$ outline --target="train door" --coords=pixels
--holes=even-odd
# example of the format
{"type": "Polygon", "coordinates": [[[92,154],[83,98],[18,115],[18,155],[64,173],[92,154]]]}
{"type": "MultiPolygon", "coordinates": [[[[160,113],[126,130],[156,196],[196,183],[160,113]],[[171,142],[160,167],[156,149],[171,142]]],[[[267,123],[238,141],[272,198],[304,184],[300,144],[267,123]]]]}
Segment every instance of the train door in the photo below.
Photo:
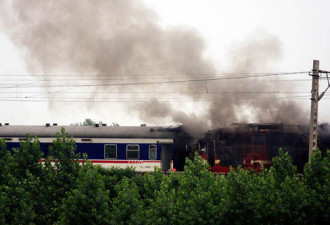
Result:
{"type": "Polygon", "coordinates": [[[210,165],[213,166],[215,165],[215,140],[210,140],[207,142],[206,149],[207,160],[210,165]]]}
{"type": "Polygon", "coordinates": [[[162,171],[169,171],[167,170],[171,169],[171,145],[169,144],[162,144],[161,161],[161,167],[162,171]]]}

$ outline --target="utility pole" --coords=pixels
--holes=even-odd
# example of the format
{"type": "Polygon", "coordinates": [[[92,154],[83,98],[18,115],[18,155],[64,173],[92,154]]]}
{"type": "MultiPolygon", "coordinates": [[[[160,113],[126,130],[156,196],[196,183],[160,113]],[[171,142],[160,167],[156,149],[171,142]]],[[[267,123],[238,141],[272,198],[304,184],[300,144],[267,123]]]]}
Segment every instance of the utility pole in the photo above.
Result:
{"type": "Polygon", "coordinates": [[[321,70],[319,70],[319,60],[313,60],[312,82],[311,99],[311,110],[310,125],[310,129],[309,150],[309,156],[308,161],[310,162],[312,153],[317,147],[317,142],[318,130],[317,132],[318,124],[318,103],[330,87],[330,82],[329,75],[328,75],[330,72],[321,70]],[[328,84],[327,88],[319,96],[319,74],[322,73],[326,74],[326,76],[328,84]]]}
{"type": "Polygon", "coordinates": [[[310,162],[311,155],[317,146],[317,135],[318,111],[319,91],[319,60],[313,60],[313,67],[312,80],[311,101],[311,108],[310,125],[310,129],[309,150],[309,154],[308,161],[310,162]]]}

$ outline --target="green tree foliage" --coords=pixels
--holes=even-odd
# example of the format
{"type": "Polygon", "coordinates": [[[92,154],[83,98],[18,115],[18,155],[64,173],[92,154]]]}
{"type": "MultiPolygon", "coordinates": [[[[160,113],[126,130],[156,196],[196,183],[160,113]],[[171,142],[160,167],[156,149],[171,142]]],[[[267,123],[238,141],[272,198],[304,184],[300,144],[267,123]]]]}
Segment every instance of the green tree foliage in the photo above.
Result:
{"type": "Polygon", "coordinates": [[[1,171],[0,176],[1,183],[0,190],[0,221],[12,224],[27,224],[33,222],[36,217],[35,211],[39,206],[36,196],[38,192],[38,188],[40,185],[40,177],[42,173],[42,166],[39,160],[41,155],[39,142],[37,138],[33,138],[28,134],[26,140],[21,142],[19,148],[12,149],[12,153],[7,149],[4,141],[0,140],[0,156],[1,154],[0,167],[1,171]]]}
{"type": "Polygon", "coordinates": [[[65,170],[65,172],[72,173],[76,169],[79,164],[79,163],[76,159],[80,157],[79,155],[76,155],[76,145],[74,140],[72,137],[68,137],[68,134],[66,133],[64,128],[61,128],[61,133],[57,133],[56,138],[56,139],[53,143],[53,150],[52,154],[56,160],[55,161],[56,168],[59,170],[65,170]]]}
{"type": "MultiPolygon", "coordinates": [[[[81,124],[79,125],[84,126],[92,126],[96,124],[97,123],[92,120],[88,118],[89,119],[87,119],[81,124]]],[[[101,121],[100,123],[102,123],[101,121]]]]}
{"type": "Polygon", "coordinates": [[[77,185],[74,189],[70,191],[67,198],[63,199],[63,203],[61,208],[60,223],[63,224],[108,224],[110,219],[109,194],[105,187],[101,174],[89,163],[83,166],[79,173],[78,179],[76,181],[77,185]]]}
{"type": "Polygon", "coordinates": [[[105,168],[98,166],[97,165],[97,169],[99,173],[103,176],[103,181],[105,185],[106,189],[110,191],[109,197],[112,199],[116,196],[117,196],[117,190],[115,189],[116,185],[122,181],[122,179],[127,178],[131,179],[131,178],[135,177],[136,174],[134,169],[132,167],[128,167],[124,169],[123,169],[116,167],[109,168],[105,168]]]}
{"type": "Polygon", "coordinates": [[[76,187],[77,183],[76,180],[79,174],[80,167],[79,160],[80,156],[75,153],[76,149],[76,145],[74,140],[72,137],[68,137],[68,135],[62,127],[61,132],[57,134],[56,140],[53,141],[53,149],[51,155],[53,156],[46,158],[43,171],[43,179],[42,192],[45,200],[44,203],[45,205],[44,210],[46,211],[44,215],[44,221],[48,221],[50,223],[54,223],[59,216],[62,203],[62,200],[67,197],[68,193],[69,192],[76,187]]]}
{"type": "Polygon", "coordinates": [[[146,208],[145,211],[146,215],[145,220],[145,224],[174,224],[176,212],[175,213],[176,190],[172,184],[178,180],[175,177],[180,174],[171,174],[171,177],[165,176],[163,178],[159,190],[155,190],[154,196],[155,194],[154,200],[151,201],[150,207],[146,208]]]}
{"type": "Polygon", "coordinates": [[[311,157],[311,162],[305,165],[304,172],[304,181],[310,188],[314,189],[318,189],[327,184],[330,180],[330,150],[327,150],[326,155],[323,159],[323,156],[322,158],[321,151],[317,149],[313,153],[311,157]]]}
{"type": "Polygon", "coordinates": [[[33,175],[40,176],[42,167],[39,161],[42,155],[40,148],[40,144],[38,138],[33,138],[29,135],[27,135],[25,140],[20,142],[20,147],[12,149],[12,154],[7,150],[4,142],[0,144],[1,152],[1,156],[5,162],[3,166],[8,168],[7,169],[11,171],[9,172],[18,178],[22,178],[25,177],[28,170],[33,175]]]}
{"type": "Polygon", "coordinates": [[[284,152],[281,148],[279,151],[278,157],[277,155],[272,161],[273,161],[273,164],[270,170],[270,172],[274,178],[276,183],[279,184],[281,184],[286,178],[287,177],[291,178],[297,174],[297,170],[296,166],[293,165],[292,160],[292,159],[288,153],[289,152],[284,152]]]}
{"type": "Polygon", "coordinates": [[[117,191],[118,195],[114,198],[112,206],[111,224],[127,225],[125,224],[143,224],[144,206],[143,201],[139,194],[137,185],[133,182],[124,177],[121,183],[116,186],[117,191]]]}
{"type": "Polygon", "coordinates": [[[196,154],[192,162],[188,158],[186,161],[185,171],[182,175],[179,180],[179,185],[176,192],[175,212],[181,212],[176,215],[176,220],[178,224],[191,224],[196,222],[199,224],[212,224],[215,222],[213,218],[208,215],[214,215],[214,207],[215,203],[214,201],[216,198],[214,191],[215,182],[214,175],[208,171],[209,166],[203,161],[203,159],[196,154]]]}
{"type": "Polygon", "coordinates": [[[252,194],[253,194],[253,188],[256,182],[255,177],[251,176],[250,172],[242,169],[238,166],[237,171],[231,171],[227,177],[224,187],[223,192],[224,190],[223,207],[223,214],[222,219],[224,224],[231,224],[235,220],[234,224],[242,224],[243,222],[249,224],[255,219],[251,218],[254,216],[254,209],[255,207],[252,194]]]}
{"type": "Polygon", "coordinates": [[[144,200],[144,205],[149,206],[156,196],[155,193],[160,190],[162,182],[164,178],[164,175],[160,169],[161,168],[155,168],[155,171],[152,173],[148,173],[142,176],[134,176],[132,180],[136,183],[139,189],[139,193],[140,195],[144,200]]]}
{"type": "Polygon", "coordinates": [[[323,159],[321,153],[318,149],[314,151],[311,157],[311,162],[305,165],[304,172],[304,182],[307,187],[307,191],[308,205],[306,214],[310,215],[309,216],[309,221],[319,221],[319,224],[328,224],[330,220],[330,158],[330,150],[327,150],[326,155],[323,159]]]}
{"type": "Polygon", "coordinates": [[[38,203],[34,197],[35,192],[31,190],[38,188],[38,183],[35,178],[27,171],[24,178],[20,177],[19,179],[11,174],[7,174],[7,183],[2,183],[0,187],[0,218],[1,224],[29,224],[33,223],[37,215],[35,209],[38,203]]]}
{"type": "Polygon", "coordinates": [[[10,152],[8,152],[6,143],[4,139],[0,139],[0,159],[4,159],[8,156],[5,156],[10,152]]]}
{"type": "MultiPolygon", "coordinates": [[[[215,222],[214,218],[216,207],[215,207],[222,193],[217,193],[219,189],[216,184],[218,184],[217,179],[214,179],[214,175],[208,171],[209,166],[199,157],[196,155],[193,162],[186,160],[185,172],[173,173],[169,176],[158,176],[153,179],[148,179],[151,184],[155,187],[154,192],[149,194],[150,207],[146,212],[146,217],[145,224],[212,224],[215,222]],[[159,177],[163,178],[157,181],[159,177]]],[[[147,191],[152,189],[144,189],[147,191]]]]}
{"type": "Polygon", "coordinates": [[[14,162],[13,158],[9,150],[7,150],[7,146],[5,141],[4,139],[0,139],[0,184],[6,184],[7,182],[7,174],[10,174],[10,169],[12,166],[10,165],[14,163],[14,162]]]}
{"type": "Polygon", "coordinates": [[[57,221],[62,200],[67,196],[67,192],[76,186],[76,178],[80,169],[80,165],[75,156],[75,144],[72,138],[69,138],[63,129],[62,133],[57,135],[57,139],[54,142],[54,152],[52,155],[57,158],[48,158],[43,165],[40,161],[42,155],[39,140],[28,135],[25,140],[20,143],[20,147],[8,150],[3,139],[0,142],[0,156],[1,154],[0,167],[1,171],[0,176],[1,181],[0,192],[0,217],[0,221],[10,224],[52,224],[57,221]]]}
{"type": "Polygon", "coordinates": [[[288,154],[281,150],[278,156],[273,159],[273,166],[268,170],[263,168],[259,174],[240,167],[233,170],[226,176],[213,174],[209,170],[209,166],[197,154],[192,160],[187,160],[184,172],[175,172],[168,175],[163,174],[159,169],[143,175],[135,173],[134,169],[130,168],[125,169],[113,168],[108,169],[93,165],[89,162],[79,163],[80,156],[76,155],[76,146],[73,140],[62,130],[53,143],[53,153],[42,164],[40,160],[40,148],[38,139],[28,136],[17,149],[8,149],[4,140],[0,140],[0,224],[231,224],[329,224],[330,189],[329,185],[330,177],[330,150],[324,158],[319,151],[315,151],[312,156],[311,162],[305,165],[304,174],[298,174],[297,170],[288,154]]]}
{"type": "MultiPolygon", "coordinates": [[[[89,118],[86,118],[85,121],[79,123],[69,124],[72,126],[93,126],[97,123],[96,122],[89,118]]],[[[100,123],[102,123],[101,121],[100,123]]]]}
{"type": "MultiPolygon", "coordinates": [[[[94,126],[96,124],[102,125],[103,123],[104,122],[100,121],[98,123],[89,118],[86,118],[85,121],[79,123],[69,124],[72,126],[94,126]]],[[[112,122],[111,125],[112,126],[118,127],[119,125],[118,123],[114,122],[112,122]]]]}

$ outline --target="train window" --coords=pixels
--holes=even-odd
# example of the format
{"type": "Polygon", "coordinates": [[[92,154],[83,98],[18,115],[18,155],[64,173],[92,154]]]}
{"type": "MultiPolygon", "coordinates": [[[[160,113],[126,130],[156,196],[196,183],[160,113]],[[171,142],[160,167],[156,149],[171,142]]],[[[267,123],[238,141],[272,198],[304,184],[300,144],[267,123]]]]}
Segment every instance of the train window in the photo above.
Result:
{"type": "Polygon", "coordinates": [[[126,150],[126,155],[127,159],[139,159],[139,145],[127,145],[126,150]]]}
{"type": "Polygon", "coordinates": [[[53,152],[53,146],[54,148],[53,144],[49,143],[47,143],[45,149],[43,158],[47,158],[48,156],[52,156],[53,152]]]}
{"type": "Polygon", "coordinates": [[[238,136],[235,141],[236,141],[237,144],[246,145],[252,144],[251,143],[251,138],[250,136],[242,135],[243,136],[238,136]]]}
{"type": "Polygon", "coordinates": [[[149,159],[152,160],[156,160],[157,158],[157,146],[155,145],[149,145],[149,159]]]}
{"type": "Polygon", "coordinates": [[[255,134],[254,139],[253,143],[254,142],[253,144],[258,145],[264,145],[265,143],[265,137],[261,135],[256,135],[255,134]]]}
{"type": "Polygon", "coordinates": [[[104,158],[118,159],[117,158],[117,145],[113,144],[110,145],[110,144],[106,145],[105,144],[104,151],[104,158]]]}

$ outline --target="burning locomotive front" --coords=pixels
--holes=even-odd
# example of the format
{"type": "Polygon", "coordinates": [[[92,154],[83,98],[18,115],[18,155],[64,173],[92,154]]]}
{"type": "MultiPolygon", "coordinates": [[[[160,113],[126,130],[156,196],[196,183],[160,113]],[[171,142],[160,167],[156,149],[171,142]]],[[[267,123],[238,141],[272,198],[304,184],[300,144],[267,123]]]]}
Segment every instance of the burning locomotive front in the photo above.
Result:
{"type": "MultiPolygon", "coordinates": [[[[198,141],[198,148],[199,153],[211,166],[212,172],[221,172],[225,173],[229,172],[229,166],[236,167],[240,165],[244,168],[260,171],[261,165],[268,169],[272,163],[272,158],[277,155],[280,148],[289,153],[298,169],[301,173],[305,164],[308,160],[308,139],[309,131],[308,126],[298,125],[270,124],[252,124],[236,123],[229,127],[216,129],[205,133],[204,137],[198,141]]],[[[324,149],[329,148],[329,135],[324,135],[319,138],[320,148],[324,149]]],[[[330,126],[322,124],[323,129],[330,126]]]]}

